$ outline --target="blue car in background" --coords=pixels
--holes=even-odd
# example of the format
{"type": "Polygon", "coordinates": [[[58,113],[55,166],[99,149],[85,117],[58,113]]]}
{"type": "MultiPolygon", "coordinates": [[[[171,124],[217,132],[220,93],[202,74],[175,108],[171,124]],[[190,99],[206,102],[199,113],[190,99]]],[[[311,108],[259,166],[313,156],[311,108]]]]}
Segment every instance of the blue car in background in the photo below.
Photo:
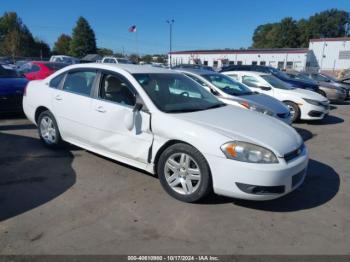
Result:
{"type": "Polygon", "coordinates": [[[305,89],[309,90],[322,94],[319,89],[318,85],[310,81],[306,81],[294,79],[290,78],[287,74],[275,68],[269,66],[247,65],[233,65],[222,68],[221,72],[230,71],[251,71],[267,73],[271,74],[283,81],[293,86],[293,87],[305,89]]]}
{"type": "Polygon", "coordinates": [[[5,113],[13,113],[22,112],[22,103],[23,93],[28,81],[25,77],[21,76],[17,71],[10,68],[5,65],[0,65],[0,114],[5,113]]]}

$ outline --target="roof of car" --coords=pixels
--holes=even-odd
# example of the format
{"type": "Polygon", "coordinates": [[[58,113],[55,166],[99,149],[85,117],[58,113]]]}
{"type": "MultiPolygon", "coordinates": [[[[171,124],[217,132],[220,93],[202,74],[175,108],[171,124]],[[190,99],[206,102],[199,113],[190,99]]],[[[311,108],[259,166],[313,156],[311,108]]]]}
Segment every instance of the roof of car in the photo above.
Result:
{"type": "Polygon", "coordinates": [[[217,72],[204,69],[200,69],[186,68],[175,68],[174,70],[182,72],[187,72],[200,75],[215,74],[220,74],[217,72]]]}
{"type": "Polygon", "coordinates": [[[256,71],[226,71],[221,73],[225,74],[229,73],[240,74],[246,74],[261,75],[270,75],[272,74],[256,71]]]}
{"type": "Polygon", "coordinates": [[[131,74],[142,73],[146,74],[155,73],[178,73],[176,71],[158,67],[155,67],[147,65],[143,65],[123,64],[116,64],[96,63],[88,63],[84,64],[78,64],[67,67],[67,69],[82,68],[96,68],[101,69],[112,70],[115,68],[119,68],[124,70],[131,74]]]}

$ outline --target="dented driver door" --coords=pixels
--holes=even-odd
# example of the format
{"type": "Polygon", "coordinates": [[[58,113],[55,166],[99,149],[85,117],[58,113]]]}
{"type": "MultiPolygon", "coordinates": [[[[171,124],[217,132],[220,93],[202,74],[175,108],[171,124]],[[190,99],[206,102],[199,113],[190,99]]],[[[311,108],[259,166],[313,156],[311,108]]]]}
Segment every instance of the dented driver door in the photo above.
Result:
{"type": "Polygon", "coordinates": [[[93,99],[90,113],[91,115],[90,123],[92,128],[91,142],[95,148],[103,154],[115,158],[127,158],[124,162],[136,161],[147,164],[149,151],[153,141],[153,135],[150,128],[151,115],[145,111],[141,110],[134,112],[136,97],[135,95],[124,78],[114,74],[102,74],[100,77],[100,84],[95,98],[93,99]]]}

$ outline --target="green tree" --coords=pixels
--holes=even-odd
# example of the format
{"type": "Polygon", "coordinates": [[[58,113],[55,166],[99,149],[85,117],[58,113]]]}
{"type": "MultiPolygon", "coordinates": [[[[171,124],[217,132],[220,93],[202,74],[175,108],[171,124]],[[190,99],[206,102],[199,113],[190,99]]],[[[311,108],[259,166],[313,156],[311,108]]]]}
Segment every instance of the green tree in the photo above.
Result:
{"type": "Polygon", "coordinates": [[[61,34],[58,38],[54,45],[53,49],[53,53],[61,55],[69,55],[70,53],[70,46],[72,38],[68,35],[64,34],[61,34]]]}
{"type": "Polygon", "coordinates": [[[104,56],[113,56],[113,50],[106,48],[98,48],[97,51],[98,54],[103,57],[104,56]]]}
{"type": "Polygon", "coordinates": [[[95,54],[97,51],[95,34],[93,30],[86,19],[82,17],[80,17],[77,22],[76,26],[73,30],[72,38],[70,46],[70,51],[71,55],[78,57],[82,57],[88,54],[95,54]]]}
{"type": "Polygon", "coordinates": [[[153,59],[151,55],[146,55],[142,57],[141,60],[146,63],[150,63],[154,60],[153,59]]]}
{"type": "Polygon", "coordinates": [[[276,27],[277,23],[267,23],[269,24],[259,25],[255,30],[253,36],[253,48],[272,48],[274,44],[273,42],[275,40],[270,38],[273,36],[271,34],[272,30],[276,27]]]}
{"type": "Polygon", "coordinates": [[[137,64],[139,63],[140,59],[139,55],[135,54],[131,54],[129,57],[129,59],[132,63],[137,64]]]}
{"type": "Polygon", "coordinates": [[[258,26],[255,30],[252,39],[254,48],[272,48],[295,47],[307,47],[311,38],[330,37],[340,37],[346,35],[345,25],[350,22],[349,14],[348,12],[335,9],[330,9],[314,15],[307,19],[303,19],[296,21],[289,17],[283,19],[278,23],[271,23],[258,26]]]}
{"type": "Polygon", "coordinates": [[[0,19],[0,53],[3,55],[11,55],[12,57],[17,56],[32,56],[35,49],[35,42],[33,37],[31,33],[28,28],[24,25],[22,21],[15,12],[6,12],[0,19]]]}
{"type": "Polygon", "coordinates": [[[43,58],[48,57],[51,55],[51,51],[49,45],[45,42],[44,41],[37,38],[35,38],[35,49],[34,47],[35,52],[32,56],[43,58]]]}
{"type": "Polygon", "coordinates": [[[350,22],[349,12],[344,11],[335,9],[330,9],[316,14],[312,16],[307,20],[300,20],[299,23],[300,37],[300,41],[302,46],[308,46],[309,39],[313,38],[334,37],[341,37],[346,35],[345,28],[346,24],[350,22]]]}

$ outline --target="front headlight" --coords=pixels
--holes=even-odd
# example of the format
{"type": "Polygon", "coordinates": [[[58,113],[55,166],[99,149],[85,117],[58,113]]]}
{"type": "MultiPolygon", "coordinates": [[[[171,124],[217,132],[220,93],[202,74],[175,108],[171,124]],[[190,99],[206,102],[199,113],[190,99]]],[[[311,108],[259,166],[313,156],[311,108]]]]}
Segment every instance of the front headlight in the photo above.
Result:
{"type": "Polygon", "coordinates": [[[304,99],[307,103],[312,104],[318,106],[322,106],[322,105],[319,101],[310,99],[303,98],[303,101],[304,99]]]}
{"type": "Polygon", "coordinates": [[[274,116],[275,114],[267,109],[253,104],[249,104],[248,102],[240,102],[240,104],[247,108],[247,109],[258,112],[264,114],[271,116],[274,116]]]}
{"type": "Polygon", "coordinates": [[[278,160],[275,154],[271,151],[263,147],[249,143],[245,142],[237,141],[233,141],[235,142],[230,142],[225,144],[221,146],[221,149],[227,158],[239,161],[251,163],[260,163],[265,164],[278,163],[278,160]]]}

